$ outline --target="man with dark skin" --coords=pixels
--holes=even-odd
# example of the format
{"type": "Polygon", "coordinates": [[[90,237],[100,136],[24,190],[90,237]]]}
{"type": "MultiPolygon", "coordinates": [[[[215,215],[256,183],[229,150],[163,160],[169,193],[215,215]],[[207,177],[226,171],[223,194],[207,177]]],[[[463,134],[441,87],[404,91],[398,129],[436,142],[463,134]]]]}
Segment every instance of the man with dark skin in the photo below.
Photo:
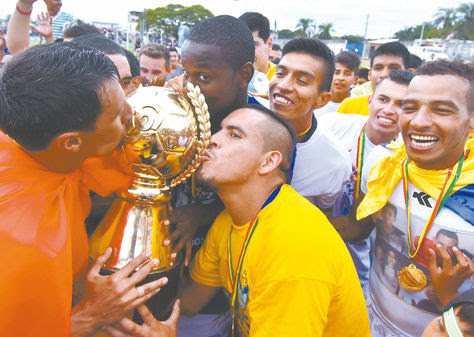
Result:
{"type": "MultiPolygon", "coordinates": [[[[218,131],[222,121],[230,112],[244,106],[247,102],[256,103],[255,97],[247,95],[247,87],[254,73],[253,64],[255,49],[251,32],[243,22],[233,17],[224,15],[212,18],[201,23],[193,28],[181,51],[182,64],[186,74],[168,81],[168,86],[177,91],[182,91],[187,81],[199,86],[206,99],[209,109],[212,133],[218,131]]],[[[207,231],[214,220],[223,207],[218,197],[198,186],[193,197],[191,183],[189,181],[182,186],[178,187],[175,194],[174,209],[170,216],[170,222],[177,224],[178,230],[173,233],[167,243],[176,242],[175,250],[179,251],[187,241],[186,254],[191,255],[191,241],[193,252],[197,251],[204,241],[207,231]]],[[[213,327],[215,318],[227,310],[227,301],[220,292],[220,299],[215,299],[201,312],[209,315],[199,315],[190,319],[181,318],[178,327],[180,336],[192,336],[199,335],[193,322],[206,321],[209,328],[202,330],[203,336],[222,333],[213,327]],[[185,330],[180,330],[185,324],[185,330]]],[[[228,327],[228,323],[223,325],[222,332],[228,327]]]]}

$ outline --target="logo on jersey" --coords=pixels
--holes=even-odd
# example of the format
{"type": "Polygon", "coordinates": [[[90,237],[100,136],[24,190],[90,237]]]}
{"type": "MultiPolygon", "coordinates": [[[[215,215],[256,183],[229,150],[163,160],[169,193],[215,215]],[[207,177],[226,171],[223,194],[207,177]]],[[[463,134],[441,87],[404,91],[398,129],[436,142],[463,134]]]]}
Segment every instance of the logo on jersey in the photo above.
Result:
{"type": "Polygon", "coordinates": [[[432,207],[429,201],[430,196],[424,192],[418,192],[414,191],[412,197],[417,199],[420,204],[420,205],[432,208],[432,207]]]}
{"type": "Polygon", "coordinates": [[[246,270],[243,270],[242,275],[241,273],[240,281],[238,285],[238,293],[237,295],[240,307],[242,308],[242,312],[246,310],[245,309],[248,303],[248,294],[249,290],[248,285],[247,274],[246,270]]]}

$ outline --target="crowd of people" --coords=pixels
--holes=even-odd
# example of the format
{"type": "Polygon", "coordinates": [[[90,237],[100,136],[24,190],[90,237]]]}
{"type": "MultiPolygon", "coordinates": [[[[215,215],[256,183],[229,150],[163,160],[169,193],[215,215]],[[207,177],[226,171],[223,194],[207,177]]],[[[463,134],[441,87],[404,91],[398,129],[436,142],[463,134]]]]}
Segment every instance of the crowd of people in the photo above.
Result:
{"type": "Polygon", "coordinates": [[[320,40],[298,37],[281,46],[273,44],[268,19],[260,13],[248,12],[237,18],[223,14],[196,24],[180,49],[149,42],[133,53],[106,37],[93,25],[54,25],[61,14],[61,0],[45,0],[48,10],[34,29],[44,37],[43,43],[30,48],[29,33],[32,8],[36,0],[19,0],[11,17],[6,38],[0,37],[0,44],[13,55],[0,72],[0,256],[5,265],[0,280],[0,336],[204,336],[368,336],[383,337],[474,336],[474,139],[474,63],[442,60],[422,64],[398,41],[381,45],[372,56],[367,74],[361,69],[359,55],[345,50],[336,55],[320,40]],[[167,321],[158,321],[144,303],[167,286],[168,278],[142,282],[158,262],[148,251],[131,260],[125,267],[110,275],[102,275],[99,270],[114,252],[110,248],[93,260],[89,258],[89,239],[113,200],[113,193],[127,188],[130,178],[117,152],[134,112],[126,99],[145,86],[162,86],[185,93],[187,81],[199,87],[209,108],[212,137],[194,180],[176,186],[169,222],[177,227],[163,245],[172,245],[176,252],[184,248],[190,259],[179,285],[179,296],[167,321]],[[127,314],[135,308],[143,320],[139,323],[127,314]]]}

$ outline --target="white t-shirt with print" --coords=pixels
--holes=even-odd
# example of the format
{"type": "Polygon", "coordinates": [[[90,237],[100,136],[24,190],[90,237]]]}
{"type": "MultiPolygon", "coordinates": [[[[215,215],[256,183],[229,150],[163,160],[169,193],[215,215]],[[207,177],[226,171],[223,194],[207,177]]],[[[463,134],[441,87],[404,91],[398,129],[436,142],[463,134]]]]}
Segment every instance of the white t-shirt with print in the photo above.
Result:
{"type": "MultiPolygon", "coordinates": [[[[434,249],[436,243],[441,237],[449,238],[465,254],[471,258],[474,254],[474,226],[454,212],[445,207],[440,211],[425,238],[418,254],[415,259],[416,266],[424,272],[428,280],[428,285],[424,290],[417,292],[410,292],[401,287],[393,271],[398,275],[399,270],[413,262],[408,255],[408,231],[406,211],[402,180],[392,193],[387,204],[376,217],[376,237],[374,245],[374,259],[370,276],[367,302],[372,335],[376,337],[391,337],[420,336],[427,325],[439,312],[432,299],[433,293],[428,270],[429,248],[434,249]]],[[[409,182],[408,191],[411,213],[411,234],[413,239],[417,243],[425,225],[436,203],[434,199],[409,182]]],[[[372,152],[362,173],[362,191],[366,193],[369,170],[376,162],[391,154],[391,150],[378,145],[372,152]]],[[[474,287],[473,277],[464,281],[458,290],[461,293],[474,287]]]]}

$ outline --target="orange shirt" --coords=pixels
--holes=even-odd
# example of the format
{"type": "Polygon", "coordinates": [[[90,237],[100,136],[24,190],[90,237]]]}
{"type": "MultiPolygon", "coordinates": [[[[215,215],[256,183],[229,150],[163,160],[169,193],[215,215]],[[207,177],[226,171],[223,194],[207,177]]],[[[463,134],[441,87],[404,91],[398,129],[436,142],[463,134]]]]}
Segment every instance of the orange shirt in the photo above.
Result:
{"type": "Polygon", "coordinates": [[[90,210],[89,188],[103,195],[128,184],[128,177],[117,172],[107,177],[108,165],[107,160],[99,159],[92,159],[70,174],[57,173],[50,171],[34,160],[19,146],[0,131],[0,260],[2,264],[0,275],[0,329],[2,335],[27,337],[32,336],[64,337],[70,335],[70,318],[73,280],[88,264],[88,243],[84,221],[90,210]],[[106,182],[107,186],[102,185],[102,181],[106,182]]]}

